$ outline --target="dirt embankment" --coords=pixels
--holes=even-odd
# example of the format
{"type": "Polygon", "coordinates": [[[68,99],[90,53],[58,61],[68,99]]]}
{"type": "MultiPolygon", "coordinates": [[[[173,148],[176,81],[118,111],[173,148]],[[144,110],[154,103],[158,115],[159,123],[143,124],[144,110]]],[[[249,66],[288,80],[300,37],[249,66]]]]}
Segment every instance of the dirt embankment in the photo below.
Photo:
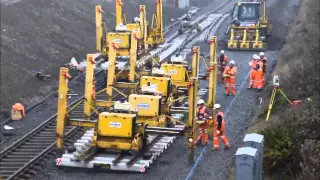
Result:
{"type": "MultiPolygon", "coordinates": [[[[75,1],[61,0],[26,0],[8,1],[1,1],[1,115],[7,114],[9,107],[15,102],[21,102],[31,104],[39,100],[42,96],[55,88],[57,84],[59,68],[62,64],[69,62],[72,56],[79,60],[83,59],[84,55],[95,51],[95,41],[94,6],[100,4],[102,5],[109,30],[113,29],[115,18],[115,0],[79,0],[75,1]],[[51,82],[40,82],[34,76],[37,71],[41,71],[52,76],[51,82]]],[[[147,8],[148,18],[151,22],[151,16],[155,9],[155,0],[135,0],[124,2],[124,10],[128,22],[131,22],[134,17],[138,15],[138,5],[145,4],[147,8]]],[[[164,1],[164,24],[169,24],[171,19],[182,15],[186,11],[174,8],[170,2],[164,1]]],[[[192,1],[194,6],[196,1],[192,1]]]]}
{"type": "Polygon", "coordinates": [[[266,139],[266,147],[264,165],[266,175],[275,176],[279,178],[291,177],[295,179],[306,179],[311,180],[320,179],[320,115],[319,111],[320,107],[319,96],[320,98],[320,86],[319,82],[320,78],[319,35],[320,20],[319,0],[301,0],[301,6],[299,14],[288,35],[284,46],[278,58],[277,65],[272,75],[279,75],[280,79],[280,86],[291,101],[300,100],[302,103],[294,109],[278,92],[271,114],[270,120],[265,122],[269,101],[273,85],[269,85],[263,99],[265,100],[258,110],[251,127],[249,128],[249,132],[258,132],[264,134],[266,139]]]}

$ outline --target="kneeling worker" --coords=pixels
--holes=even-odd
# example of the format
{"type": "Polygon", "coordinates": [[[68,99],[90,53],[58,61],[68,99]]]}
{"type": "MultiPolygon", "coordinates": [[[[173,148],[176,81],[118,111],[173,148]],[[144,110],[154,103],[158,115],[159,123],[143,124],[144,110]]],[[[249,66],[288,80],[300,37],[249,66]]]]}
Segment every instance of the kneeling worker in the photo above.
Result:
{"type": "Polygon", "coordinates": [[[15,113],[17,112],[19,113],[18,116],[15,116],[15,114],[12,114],[12,119],[14,120],[18,120],[25,117],[25,109],[23,105],[19,103],[15,103],[12,107],[13,112],[11,113],[15,113]],[[20,115],[20,119],[19,117],[20,115]]]}
{"type": "Polygon", "coordinates": [[[196,123],[199,124],[198,135],[197,142],[196,140],[195,144],[199,144],[203,139],[204,145],[206,145],[208,144],[208,121],[210,117],[209,114],[210,113],[208,109],[205,105],[204,103],[205,103],[203,99],[199,99],[197,103],[198,107],[197,108],[197,119],[196,123]]]}
{"type": "Polygon", "coordinates": [[[224,113],[222,112],[220,108],[221,108],[220,104],[215,104],[213,108],[218,110],[214,123],[213,138],[213,142],[214,148],[213,146],[212,150],[219,150],[219,138],[221,138],[225,145],[225,148],[228,149],[230,148],[230,146],[227,138],[225,134],[226,134],[225,125],[224,113]]]}

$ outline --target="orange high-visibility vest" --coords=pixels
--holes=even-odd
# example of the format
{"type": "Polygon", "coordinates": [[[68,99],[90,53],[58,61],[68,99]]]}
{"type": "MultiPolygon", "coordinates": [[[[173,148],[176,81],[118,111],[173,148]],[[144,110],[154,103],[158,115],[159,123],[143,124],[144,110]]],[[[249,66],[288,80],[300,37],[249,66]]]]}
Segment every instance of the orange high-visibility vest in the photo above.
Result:
{"type": "Polygon", "coordinates": [[[15,103],[12,107],[12,109],[16,110],[21,111],[23,117],[24,115],[25,117],[25,110],[23,105],[19,103],[15,103]]]}
{"type": "Polygon", "coordinates": [[[251,59],[252,66],[251,64],[251,69],[255,68],[258,61],[254,59],[252,61],[251,59]]]}
{"type": "Polygon", "coordinates": [[[259,64],[260,68],[259,66],[259,70],[258,68],[257,71],[262,71],[263,69],[263,62],[262,61],[258,61],[257,64],[259,64]]]}
{"type": "Polygon", "coordinates": [[[206,112],[206,106],[202,106],[201,110],[200,108],[197,108],[197,117],[200,118],[207,118],[208,114],[206,112]]]}
{"type": "Polygon", "coordinates": [[[215,122],[213,123],[215,123],[214,127],[216,131],[218,128],[218,116],[221,116],[222,118],[222,122],[220,131],[223,132],[225,131],[225,124],[224,113],[222,112],[218,112],[216,115],[215,122]]]}
{"type": "Polygon", "coordinates": [[[226,66],[223,74],[227,74],[228,70],[230,73],[228,74],[231,76],[226,78],[235,78],[237,72],[237,68],[235,66],[232,68],[229,67],[231,66],[227,66],[227,68],[226,66]]]}

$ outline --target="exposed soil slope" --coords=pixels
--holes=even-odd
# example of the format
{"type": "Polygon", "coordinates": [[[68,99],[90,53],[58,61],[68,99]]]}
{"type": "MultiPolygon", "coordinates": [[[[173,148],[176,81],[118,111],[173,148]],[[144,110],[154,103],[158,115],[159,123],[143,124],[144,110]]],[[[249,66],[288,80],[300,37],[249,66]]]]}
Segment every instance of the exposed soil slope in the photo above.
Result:
{"type": "MultiPolygon", "coordinates": [[[[115,0],[79,0],[75,1],[61,0],[34,0],[12,1],[5,0],[1,2],[1,106],[1,114],[7,111],[10,106],[15,102],[32,103],[56,86],[59,71],[58,68],[63,64],[69,62],[71,58],[82,59],[86,53],[93,52],[95,48],[94,6],[98,4],[102,4],[104,11],[104,16],[108,24],[108,29],[113,29],[115,18],[115,0]],[[48,82],[41,82],[34,77],[35,73],[40,70],[52,76],[52,81],[48,82]]],[[[127,21],[131,21],[133,17],[138,15],[138,5],[143,4],[147,5],[148,20],[151,20],[152,13],[155,12],[155,0],[131,0],[124,3],[124,12],[126,13],[127,21]]],[[[181,16],[185,11],[173,7],[169,1],[164,1],[164,24],[170,23],[170,19],[181,16]]],[[[196,5],[193,0],[191,5],[196,5]]]]}

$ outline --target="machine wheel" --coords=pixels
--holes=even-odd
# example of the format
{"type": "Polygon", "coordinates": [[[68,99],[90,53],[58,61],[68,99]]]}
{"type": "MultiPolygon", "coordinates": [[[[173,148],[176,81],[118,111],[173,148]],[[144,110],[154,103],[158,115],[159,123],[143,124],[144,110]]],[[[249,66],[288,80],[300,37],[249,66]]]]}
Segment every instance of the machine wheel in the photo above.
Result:
{"type": "Polygon", "coordinates": [[[72,153],[76,151],[76,147],[74,146],[71,146],[67,147],[67,149],[68,153],[72,153]]]}

